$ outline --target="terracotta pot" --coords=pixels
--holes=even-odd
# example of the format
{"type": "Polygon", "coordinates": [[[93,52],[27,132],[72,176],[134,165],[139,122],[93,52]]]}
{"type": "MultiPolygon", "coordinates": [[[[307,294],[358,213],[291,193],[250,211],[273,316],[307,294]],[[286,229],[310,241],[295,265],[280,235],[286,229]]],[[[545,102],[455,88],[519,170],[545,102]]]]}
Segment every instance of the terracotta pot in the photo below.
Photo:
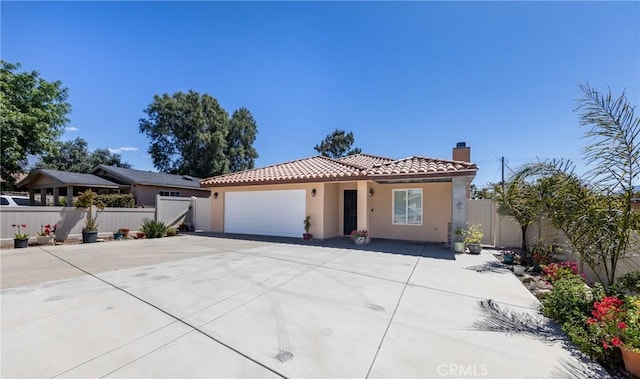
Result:
{"type": "Polygon", "coordinates": [[[627,349],[622,345],[621,350],[623,359],[626,370],[636,376],[640,378],[640,353],[627,349]]]}

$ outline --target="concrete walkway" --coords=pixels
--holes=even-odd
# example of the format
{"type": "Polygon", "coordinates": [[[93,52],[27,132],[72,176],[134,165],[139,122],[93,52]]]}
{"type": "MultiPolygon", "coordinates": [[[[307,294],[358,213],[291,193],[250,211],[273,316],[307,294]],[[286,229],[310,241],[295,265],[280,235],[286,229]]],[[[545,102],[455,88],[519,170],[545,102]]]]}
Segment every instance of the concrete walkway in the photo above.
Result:
{"type": "Polygon", "coordinates": [[[538,302],[487,250],[478,256],[454,254],[439,246],[383,241],[356,248],[347,239],[313,242],[190,235],[154,240],[117,241],[87,245],[66,245],[1,251],[2,286],[1,377],[188,377],[433,378],[456,377],[522,378],[543,377],[607,377],[606,372],[576,352],[554,326],[537,314],[538,302]]]}

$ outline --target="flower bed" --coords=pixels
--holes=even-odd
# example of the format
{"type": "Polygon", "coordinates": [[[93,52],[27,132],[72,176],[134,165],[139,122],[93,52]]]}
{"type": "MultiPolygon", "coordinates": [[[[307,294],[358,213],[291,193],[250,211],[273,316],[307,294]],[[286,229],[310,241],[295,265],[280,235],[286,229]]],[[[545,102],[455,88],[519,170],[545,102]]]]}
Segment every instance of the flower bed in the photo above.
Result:
{"type": "Polygon", "coordinates": [[[543,314],[559,323],[564,331],[578,348],[615,375],[625,368],[622,358],[621,349],[625,347],[628,351],[640,353],[640,293],[638,293],[637,273],[631,273],[620,278],[616,285],[606,288],[598,283],[588,285],[575,262],[552,262],[541,266],[542,273],[531,273],[522,281],[541,301],[543,314]],[[543,292],[539,289],[543,287],[547,287],[543,292]]]}

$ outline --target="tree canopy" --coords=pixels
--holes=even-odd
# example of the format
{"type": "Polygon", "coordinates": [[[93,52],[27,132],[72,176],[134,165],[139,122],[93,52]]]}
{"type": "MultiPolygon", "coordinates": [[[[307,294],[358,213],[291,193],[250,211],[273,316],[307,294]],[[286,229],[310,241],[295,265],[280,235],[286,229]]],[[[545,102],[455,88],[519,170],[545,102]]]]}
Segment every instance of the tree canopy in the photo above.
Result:
{"type": "Polygon", "coordinates": [[[102,164],[126,168],[130,168],[131,164],[122,160],[120,154],[110,152],[108,149],[97,149],[92,152],[88,151],[88,142],[80,137],[73,140],[62,142],[56,140],[56,147],[52,152],[42,155],[40,159],[36,164],[36,167],[66,171],[84,173],[89,173],[93,167],[102,164]]]}
{"type": "Polygon", "coordinates": [[[343,130],[337,129],[325,137],[321,143],[315,146],[314,149],[324,156],[332,158],[338,158],[361,153],[361,148],[351,148],[351,147],[355,141],[352,131],[347,133],[343,130]]]}
{"type": "Polygon", "coordinates": [[[162,172],[189,175],[197,177],[209,177],[233,171],[252,167],[257,154],[252,145],[257,133],[257,125],[250,112],[244,108],[237,109],[230,120],[228,114],[211,95],[190,91],[186,93],[179,92],[172,94],[155,95],[152,103],[145,110],[146,116],[139,121],[139,131],[152,140],[149,150],[154,166],[162,172]]]}
{"type": "Polygon", "coordinates": [[[517,172],[517,177],[536,182],[539,208],[551,221],[553,226],[564,233],[571,248],[598,274],[599,269],[603,269],[605,277],[599,278],[606,285],[614,285],[618,261],[640,243],[635,232],[640,228],[640,214],[631,207],[635,186],[640,174],[640,149],[637,138],[640,134],[640,119],[635,114],[635,109],[628,101],[624,92],[614,99],[610,91],[604,94],[586,85],[580,85],[583,96],[578,102],[578,108],[580,124],[588,128],[584,135],[589,141],[584,150],[589,172],[583,179],[573,172],[573,164],[565,161],[542,162],[526,165],[517,172]]]}
{"type": "Polygon", "coordinates": [[[39,155],[54,150],[55,142],[63,132],[65,126],[68,122],[67,115],[71,109],[71,105],[67,102],[68,94],[67,88],[63,88],[60,81],[49,82],[41,78],[37,71],[25,72],[18,72],[21,66],[4,61],[0,61],[0,131],[1,153],[0,176],[10,187],[15,184],[14,175],[25,170],[27,165],[27,159],[29,155],[39,155]]]}
{"type": "Polygon", "coordinates": [[[240,108],[234,112],[230,120],[229,127],[229,132],[227,138],[227,148],[225,153],[229,160],[229,171],[234,172],[254,168],[254,159],[258,157],[257,151],[253,147],[257,132],[257,126],[255,120],[247,108],[240,108]]]}

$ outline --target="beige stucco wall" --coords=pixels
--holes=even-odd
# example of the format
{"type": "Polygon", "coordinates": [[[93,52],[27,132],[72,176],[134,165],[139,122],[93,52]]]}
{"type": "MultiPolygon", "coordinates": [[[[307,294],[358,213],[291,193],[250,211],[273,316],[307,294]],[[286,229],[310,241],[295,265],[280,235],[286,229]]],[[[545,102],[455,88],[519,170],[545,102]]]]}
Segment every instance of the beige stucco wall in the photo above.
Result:
{"type": "MultiPolygon", "coordinates": [[[[446,242],[448,235],[447,228],[451,218],[451,193],[452,187],[450,182],[406,184],[378,184],[374,182],[362,182],[359,187],[357,182],[319,183],[224,187],[212,188],[211,207],[211,231],[224,232],[224,194],[229,191],[254,191],[304,189],[306,193],[306,213],[311,216],[311,232],[317,240],[343,235],[344,190],[365,189],[366,197],[360,196],[358,226],[366,224],[372,238],[384,238],[423,241],[446,242]],[[423,189],[423,225],[392,225],[392,189],[416,189],[423,189]],[[373,189],[375,195],[368,197],[368,189],[373,189]],[[316,189],[316,197],[311,196],[312,189],[316,189]],[[215,192],[219,193],[217,199],[213,196],[215,192]],[[364,221],[363,213],[368,220],[364,221]]],[[[303,229],[301,219],[301,234],[303,229]]]]}
{"type": "Polygon", "coordinates": [[[211,192],[204,190],[196,190],[177,188],[170,188],[157,186],[135,185],[133,191],[136,201],[136,206],[146,206],[151,207],[155,206],[156,200],[156,195],[161,191],[179,191],[181,197],[189,197],[193,196],[198,197],[208,197],[211,192]]]}
{"type": "Polygon", "coordinates": [[[370,236],[374,238],[382,238],[438,242],[447,242],[448,234],[447,230],[451,217],[451,183],[446,181],[441,183],[425,183],[385,184],[369,183],[369,188],[373,189],[374,195],[368,199],[369,224],[370,236]],[[422,225],[393,225],[392,220],[392,189],[423,189],[423,220],[422,225]]]}

